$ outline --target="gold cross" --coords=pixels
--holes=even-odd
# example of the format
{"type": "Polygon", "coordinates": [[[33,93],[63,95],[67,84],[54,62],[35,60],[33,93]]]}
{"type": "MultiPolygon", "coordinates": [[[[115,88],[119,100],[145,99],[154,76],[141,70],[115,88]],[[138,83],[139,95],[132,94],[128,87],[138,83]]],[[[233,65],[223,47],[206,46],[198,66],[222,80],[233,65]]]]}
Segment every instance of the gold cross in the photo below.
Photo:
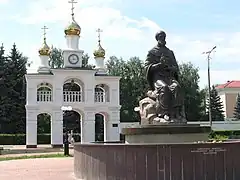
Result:
{"type": "Polygon", "coordinates": [[[44,24],[44,27],[40,29],[43,29],[44,34],[43,32],[44,40],[46,37],[46,30],[48,29],[44,24]]]}
{"type": "Polygon", "coordinates": [[[101,39],[101,35],[100,37],[101,34],[100,33],[104,31],[99,28],[95,31],[98,32],[98,36],[99,42],[101,39]]]}
{"type": "Polygon", "coordinates": [[[67,2],[72,4],[72,9],[71,7],[72,14],[70,15],[74,16],[74,8],[75,10],[74,4],[78,3],[74,0],[71,0],[67,2]]]}

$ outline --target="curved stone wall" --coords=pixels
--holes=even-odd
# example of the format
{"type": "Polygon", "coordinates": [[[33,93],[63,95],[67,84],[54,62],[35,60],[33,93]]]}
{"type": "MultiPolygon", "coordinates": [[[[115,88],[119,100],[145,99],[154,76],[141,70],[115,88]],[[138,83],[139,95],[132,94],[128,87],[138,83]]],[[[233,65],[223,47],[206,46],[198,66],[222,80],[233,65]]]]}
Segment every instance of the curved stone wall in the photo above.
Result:
{"type": "Polygon", "coordinates": [[[76,178],[87,180],[147,180],[193,180],[211,180],[215,179],[220,180],[225,180],[240,179],[240,158],[239,154],[240,150],[240,143],[236,142],[230,142],[228,143],[194,144],[114,144],[80,144],[76,143],[74,147],[74,170],[76,178]]]}

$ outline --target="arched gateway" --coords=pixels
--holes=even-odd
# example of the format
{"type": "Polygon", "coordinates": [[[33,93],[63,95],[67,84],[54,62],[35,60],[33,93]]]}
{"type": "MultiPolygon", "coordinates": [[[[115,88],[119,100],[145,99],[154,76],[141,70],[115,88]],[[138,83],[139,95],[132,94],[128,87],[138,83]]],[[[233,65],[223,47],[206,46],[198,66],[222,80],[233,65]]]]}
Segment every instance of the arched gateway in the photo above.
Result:
{"type": "Polygon", "coordinates": [[[49,114],[51,118],[46,122],[41,121],[51,134],[51,136],[49,140],[54,147],[63,145],[63,132],[72,130],[79,135],[79,140],[83,143],[98,141],[118,141],[120,138],[119,130],[120,116],[119,91],[119,83],[120,77],[114,76],[110,76],[106,73],[106,69],[104,65],[105,51],[102,47],[99,33],[98,47],[93,53],[95,61],[95,69],[85,68],[89,66],[82,59],[84,51],[78,48],[81,30],[81,28],[72,17],[73,21],[64,31],[66,40],[67,48],[63,50],[63,68],[50,68],[49,58],[51,51],[46,41],[46,26],[44,29],[43,45],[39,52],[41,63],[38,69],[37,73],[29,73],[26,75],[27,89],[26,116],[26,147],[33,148],[37,146],[37,135],[46,132],[46,129],[38,129],[38,115],[44,113],[49,114]],[[73,112],[62,111],[62,107],[71,107],[73,112]]]}

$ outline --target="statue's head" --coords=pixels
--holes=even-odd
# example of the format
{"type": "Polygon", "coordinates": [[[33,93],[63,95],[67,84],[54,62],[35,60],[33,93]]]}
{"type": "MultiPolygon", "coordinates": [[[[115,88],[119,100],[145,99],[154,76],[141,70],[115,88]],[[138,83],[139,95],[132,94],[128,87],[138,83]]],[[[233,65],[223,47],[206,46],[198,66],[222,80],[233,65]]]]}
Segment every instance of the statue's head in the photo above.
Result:
{"type": "Polygon", "coordinates": [[[166,44],[166,33],[165,32],[161,30],[162,31],[157,32],[155,36],[156,41],[157,39],[158,45],[163,46],[167,45],[166,44]]]}

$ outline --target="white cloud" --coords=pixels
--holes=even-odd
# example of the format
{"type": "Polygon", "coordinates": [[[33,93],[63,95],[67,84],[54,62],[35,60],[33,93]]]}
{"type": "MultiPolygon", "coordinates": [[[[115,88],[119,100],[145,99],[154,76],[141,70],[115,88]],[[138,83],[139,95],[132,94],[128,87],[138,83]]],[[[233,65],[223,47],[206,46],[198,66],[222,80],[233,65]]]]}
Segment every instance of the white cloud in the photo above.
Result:
{"type": "Polygon", "coordinates": [[[5,4],[9,2],[9,0],[0,0],[0,4],[5,4]]]}
{"type": "MultiPolygon", "coordinates": [[[[102,40],[103,46],[107,51],[108,56],[112,55],[121,56],[127,58],[131,56],[139,56],[143,59],[147,52],[155,43],[154,35],[157,30],[161,29],[160,25],[145,17],[139,17],[137,20],[126,16],[119,10],[112,7],[112,5],[121,2],[121,0],[81,0],[77,5],[75,11],[77,21],[82,28],[80,46],[83,50],[91,55],[96,45],[96,34],[95,30],[100,27],[105,31],[102,34],[102,40]]],[[[179,61],[192,61],[196,66],[206,64],[205,58],[202,54],[202,52],[209,50],[216,45],[217,47],[216,52],[212,56],[215,62],[236,63],[239,61],[240,53],[239,49],[240,43],[240,33],[237,32],[229,33],[185,34],[180,34],[168,33],[169,29],[165,29],[167,33],[167,43],[170,48],[174,50],[176,56],[179,61]]],[[[63,28],[66,26],[70,18],[70,6],[66,0],[36,0],[27,5],[26,10],[23,14],[14,15],[13,19],[23,24],[46,24],[50,26],[50,31],[54,31],[58,34],[62,33],[62,37],[51,37],[52,43],[48,43],[64,49],[65,43],[63,36],[63,29],[54,29],[58,24],[63,28]]],[[[31,45],[26,42],[17,43],[22,47],[24,53],[28,55],[34,62],[33,69],[36,69],[40,62],[38,57],[37,50],[40,45],[36,44],[41,40],[37,40],[33,45],[31,45]],[[29,51],[29,46],[31,46],[32,51],[29,51]]],[[[212,83],[219,83],[233,79],[240,79],[238,71],[220,71],[214,70],[212,73],[212,83]],[[227,76],[223,76],[223,72],[227,74],[227,76]]],[[[207,83],[206,73],[203,69],[200,72],[202,86],[207,83]]]]}
{"type": "MultiPolygon", "coordinates": [[[[87,53],[91,54],[96,45],[96,29],[99,27],[103,29],[102,37],[103,45],[107,52],[108,56],[113,55],[127,57],[135,55],[145,56],[146,50],[153,46],[154,38],[154,33],[161,28],[154,22],[144,17],[137,20],[125,16],[118,10],[107,6],[107,3],[112,1],[98,0],[95,4],[95,0],[93,1],[83,1],[81,6],[78,6],[75,11],[76,13],[76,18],[75,18],[82,28],[82,31],[80,43],[80,47],[84,49],[87,53]],[[96,6],[96,4],[102,4],[102,6],[96,6]]],[[[38,2],[34,2],[28,7],[29,9],[24,16],[20,15],[13,17],[19,22],[25,24],[37,24],[42,23],[46,24],[55,22],[56,23],[60,23],[62,27],[66,27],[68,19],[70,19],[69,12],[66,12],[66,1],[60,1],[54,7],[54,3],[47,6],[45,4],[39,1],[38,2]]],[[[64,37],[60,37],[54,38],[52,43],[62,48],[65,46],[64,37]]],[[[29,57],[33,59],[37,59],[37,49],[30,54],[26,51],[29,57]]],[[[53,23],[50,31],[63,31],[63,29],[53,30],[54,25],[53,23]]],[[[40,64],[38,59],[33,66],[35,68],[40,64]]]]}
{"type": "MultiPolygon", "coordinates": [[[[211,84],[223,84],[230,80],[240,80],[240,69],[236,69],[234,70],[211,70],[210,76],[211,78],[211,84]]],[[[205,87],[203,86],[207,84],[206,83],[208,78],[207,71],[200,71],[199,73],[201,78],[200,85],[200,87],[205,87]]]]}

